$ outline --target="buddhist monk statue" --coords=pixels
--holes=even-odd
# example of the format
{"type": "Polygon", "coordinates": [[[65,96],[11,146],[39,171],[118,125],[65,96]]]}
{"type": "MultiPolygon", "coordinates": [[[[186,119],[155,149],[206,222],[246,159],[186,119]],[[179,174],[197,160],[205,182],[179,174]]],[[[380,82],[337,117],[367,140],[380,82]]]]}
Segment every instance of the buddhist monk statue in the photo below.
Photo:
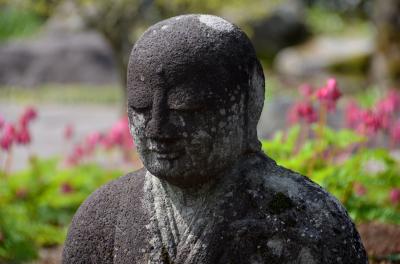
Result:
{"type": "Polygon", "coordinates": [[[326,264],[330,263],[359,264],[369,263],[359,235],[343,206],[329,193],[306,177],[282,167],[262,152],[256,129],[264,101],[264,79],[263,70],[248,37],[236,26],[219,17],[208,15],[183,15],[162,21],[150,27],[135,44],[130,56],[127,84],[127,103],[130,129],[144,168],[108,183],[96,191],[81,205],[70,226],[63,253],[63,263],[126,264],[220,264],[275,263],[326,264]]]}

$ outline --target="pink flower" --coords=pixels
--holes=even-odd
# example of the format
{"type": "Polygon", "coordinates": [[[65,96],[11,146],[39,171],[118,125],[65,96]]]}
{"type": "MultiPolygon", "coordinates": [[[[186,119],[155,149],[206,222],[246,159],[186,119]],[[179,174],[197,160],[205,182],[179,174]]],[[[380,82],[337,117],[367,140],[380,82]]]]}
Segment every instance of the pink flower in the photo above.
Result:
{"type": "Polygon", "coordinates": [[[15,139],[15,128],[12,124],[8,123],[7,122],[4,126],[4,129],[2,137],[0,139],[0,146],[3,150],[8,151],[11,147],[11,146],[15,139]]]}
{"type": "Polygon", "coordinates": [[[294,123],[300,121],[298,120],[303,120],[307,122],[308,123],[313,123],[317,121],[318,117],[317,113],[310,102],[300,102],[293,105],[293,106],[289,111],[289,116],[288,116],[290,123],[294,123]]]}
{"type": "Polygon", "coordinates": [[[317,89],[316,95],[318,99],[329,111],[335,109],[337,101],[341,96],[342,95],[340,91],[337,86],[337,82],[335,78],[331,78],[327,80],[327,84],[323,87],[318,90],[317,89]]]}
{"type": "Polygon", "coordinates": [[[365,110],[361,112],[362,123],[358,126],[358,131],[363,134],[372,135],[376,134],[382,126],[382,116],[370,110],[365,110]]]}
{"type": "Polygon", "coordinates": [[[375,108],[377,113],[381,116],[382,128],[386,129],[390,129],[391,124],[395,113],[399,110],[400,106],[400,94],[393,90],[389,91],[387,95],[382,99],[377,102],[375,108]]]}
{"type": "Polygon", "coordinates": [[[378,101],[376,105],[376,108],[378,112],[387,114],[391,114],[399,110],[400,108],[400,93],[394,90],[390,90],[386,96],[386,97],[378,101]]]}
{"type": "Polygon", "coordinates": [[[32,120],[36,119],[37,115],[37,112],[35,108],[31,107],[27,107],[22,115],[21,114],[20,121],[20,125],[24,127],[26,127],[32,120]]]}
{"type": "Polygon", "coordinates": [[[27,127],[22,127],[21,130],[16,132],[15,138],[17,143],[22,145],[29,144],[31,141],[31,137],[29,131],[27,127]]]}
{"type": "Polygon", "coordinates": [[[73,137],[74,133],[74,126],[71,124],[67,124],[64,129],[64,138],[65,140],[69,140],[73,137]]]}
{"type": "Polygon", "coordinates": [[[32,120],[36,119],[37,115],[37,112],[35,108],[31,106],[30,106],[26,108],[25,111],[24,115],[30,120],[32,120]]]}
{"type": "Polygon", "coordinates": [[[396,121],[398,122],[395,122],[391,129],[390,134],[391,138],[394,143],[400,143],[400,119],[398,120],[396,121]]]}
{"type": "Polygon", "coordinates": [[[79,163],[83,157],[85,153],[83,147],[79,145],[76,145],[73,150],[71,154],[67,157],[67,164],[70,165],[75,165],[79,163]]]}
{"type": "Polygon", "coordinates": [[[127,150],[132,148],[133,146],[133,141],[130,134],[129,129],[128,122],[128,118],[125,116],[118,121],[113,125],[111,129],[102,140],[103,145],[108,149],[109,149],[115,146],[119,146],[127,150]]]}
{"type": "Polygon", "coordinates": [[[98,143],[100,143],[102,138],[102,135],[98,132],[94,132],[90,134],[86,137],[85,143],[85,147],[86,151],[88,154],[93,152],[98,143]]]}
{"type": "Polygon", "coordinates": [[[133,141],[131,137],[128,124],[128,120],[127,115],[116,122],[106,134],[104,135],[98,132],[94,132],[87,135],[84,141],[80,144],[75,146],[71,154],[67,157],[66,161],[68,165],[75,165],[79,163],[83,157],[91,154],[96,148],[101,143],[106,149],[110,149],[116,147],[121,148],[125,156],[129,156],[130,152],[133,147],[133,141]]]}
{"type": "Polygon", "coordinates": [[[353,190],[356,195],[362,197],[360,196],[364,196],[367,192],[367,190],[364,185],[360,184],[362,183],[355,182],[353,186],[353,190]]]}
{"type": "Polygon", "coordinates": [[[394,188],[390,191],[389,196],[390,200],[392,204],[396,205],[399,204],[400,200],[400,188],[394,188]]]}
{"type": "Polygon", "coordinates": [[[69,183],[65,182],[61,184],[60,188],[60,192],[64,194],[68,194],[73,192],[74,190],[73,188],[69,183]]]}
{"type": "Polygon", "coordinates": [[[313,94],[313,87],[311,85],[307,84],[302,84],[298,89],[300,94],[304,97],[306,98],[310,98],[313,94]]]}
{"type": "Polygon", "coordinates": [[[362,115],[363,111],[358,105],[356,102],[352,101],[346,106],[345,111],[346,126],[347,126],[354,129],[357,128],[360,123],[362,119],[362,115]]]}

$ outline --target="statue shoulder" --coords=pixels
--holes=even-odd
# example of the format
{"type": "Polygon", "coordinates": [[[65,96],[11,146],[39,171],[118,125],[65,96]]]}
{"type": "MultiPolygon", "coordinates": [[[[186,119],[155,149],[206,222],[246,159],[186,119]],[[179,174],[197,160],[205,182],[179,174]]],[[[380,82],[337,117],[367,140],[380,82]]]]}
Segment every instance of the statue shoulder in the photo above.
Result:
{"type": "Polygon", "coordinates": [[[125,175],[104,185],[91,194],[81,205],[74,216],[68,232],[63,251],[63,263],[113,263],[113,250],[115,227],[118,217],[121,200],[124,200],[127,190],[143,189],[145,171],[143,169],[136,172],[125,175]]]}
{"type": "Polygon", "coordinates": [[[255,243],[254,248],[258,247],[265,238],[269,238],[265,254],[271,254],[278,258],[285,256],[299,256],[298,263],[366,263],[366,254],[357,231],[346,210],[336,198],[310,179],[300,174],[265,160],[262,160],[245,173],[245,177],[247,184],[243,185],[254,209],[249,211],[245,218],[235,223],[234,229],[242,230],[245,225],[247,232],[235,232],[242,235],[240,241],[249,241],[243,244],[255,243]],[[260,239],[253,239],[258,235],[260,239]],[[247,227],[254,227],[253,229],[247,227]]]}

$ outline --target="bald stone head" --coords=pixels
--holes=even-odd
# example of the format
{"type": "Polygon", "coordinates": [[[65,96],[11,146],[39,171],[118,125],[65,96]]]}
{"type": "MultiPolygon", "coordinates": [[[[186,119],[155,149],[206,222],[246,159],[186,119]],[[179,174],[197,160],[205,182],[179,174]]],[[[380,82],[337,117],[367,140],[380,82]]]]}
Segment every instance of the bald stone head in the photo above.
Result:
{"type": "Polygon", "coordinates": [[[135,44],[131,53],[128,69],[127,91],[128,99],[128,112],[132,133],[140,156],[147,170],[154,175],[180,187],[192,187],[209,181],[217,177],[234,164],[245,153],[260,151],[260,144],[257,138],[256,126],[263,106],[264,96],[264,75],[252,45],[246,35],[236,26],[219,17],[208,15],[183,15],[162,21],[150,27],[135,44]]]}

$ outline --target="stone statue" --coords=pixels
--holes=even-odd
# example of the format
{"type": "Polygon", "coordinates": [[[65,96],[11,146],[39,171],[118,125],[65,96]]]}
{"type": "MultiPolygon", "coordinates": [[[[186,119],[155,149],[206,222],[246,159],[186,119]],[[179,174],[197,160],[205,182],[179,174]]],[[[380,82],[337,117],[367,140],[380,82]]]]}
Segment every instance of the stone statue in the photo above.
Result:
{"type": "Polygon", "coordinates": [[[249,40],[239,28],[219,17],[208,15],[183,15],[162,21],[149,28],[133,47],[129,62],[127,91],[130,128],[145,168],[111,182],[94,192],[81,206],[73,219],[64,248],[63,263],[110,263],[125,264],[140,263],[171,264],[196,263],[200,264],[293,263],[309,264],[318,263],[368,263],[366,254],[354,225],[343,207],[334,197],[304,176],[279,166],[262,152],[257,138],[256,127],[264,102],[264,80],[263,71],[249,40]]]}

